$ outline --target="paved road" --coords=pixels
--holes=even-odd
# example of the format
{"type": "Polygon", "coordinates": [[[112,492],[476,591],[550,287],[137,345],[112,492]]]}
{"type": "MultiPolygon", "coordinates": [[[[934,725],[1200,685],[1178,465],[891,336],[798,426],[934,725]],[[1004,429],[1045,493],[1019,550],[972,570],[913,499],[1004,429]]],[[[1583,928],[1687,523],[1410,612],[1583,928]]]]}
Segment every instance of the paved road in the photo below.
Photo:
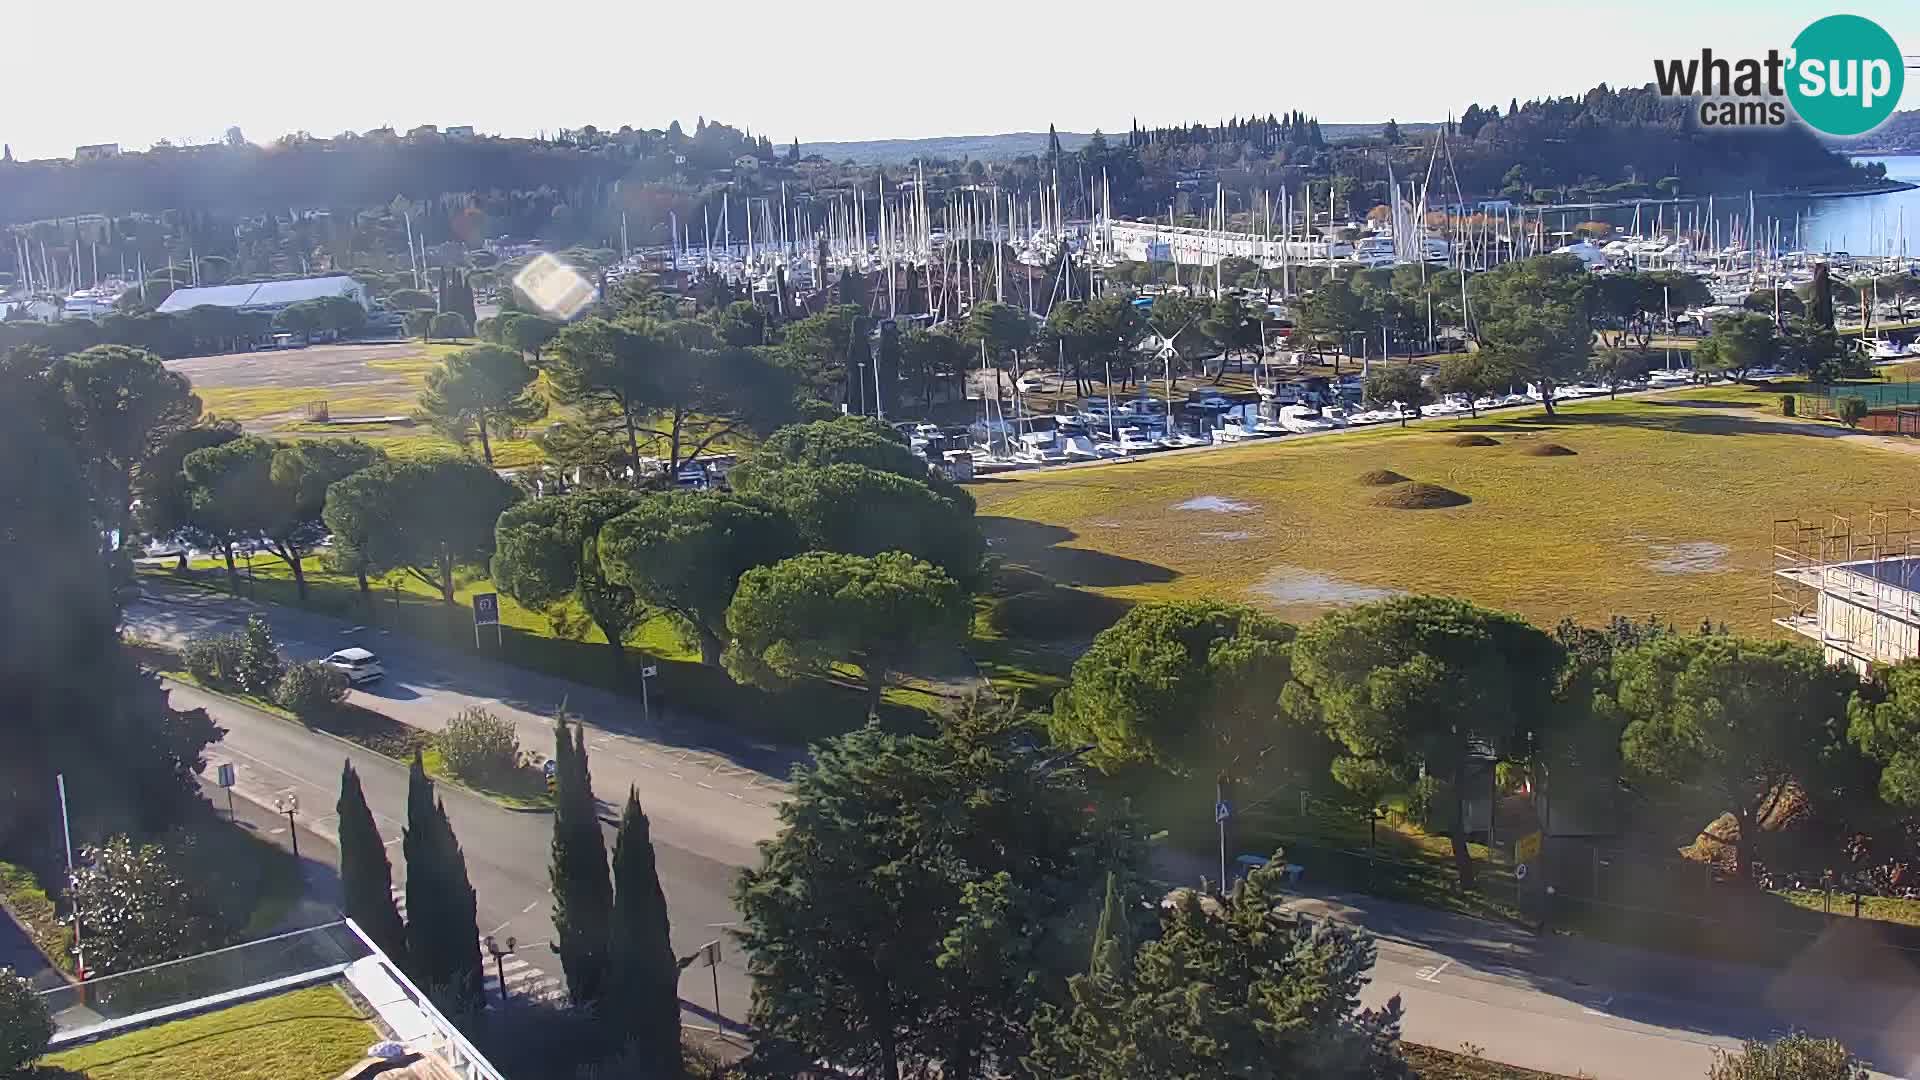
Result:
{"type": "MultiPolygon", "coordinates": [[[[1302,911],[1367,924],[1380,938],[1379,961],[1365,999],[1376,1004],[1397,992],[1407,1009],[1405,1032],[1411,1040],[1450,1049],[1470,1041],[1498,1061],[1608,1080],[1704,1076],[1714,1049],[1794,1026],[1840,1035],[1889,1074],[1920,1076],[1920,993],[1901,987],[1845,985],[1846,962],[1831,959],[1787,973],[1709,964],[1596,943],[1536,938],[1511,928],[1370,898],[1324,897],[1299,900],[1302,911]]],[[[431,729],[467,703],[480,703],[520,723],[523,745],[547,746],[550,712],[562,700],[588,723],[596,792],[611,808],[633,782],[646,802],[673,920],[675,950],[684,955],[734,922],[729,890],[739,868],[756,860],[753,843],[773,833],[783,771],[754,769],[749,763],[791,761],[776,748],[734,743],[681,717],[646,727],[635,722],[633,701],[400,638],[353,631],[338,621],[275,607],[265,609],[290,654],[312,657],[357,640],[386,656],[392,684],[372,693],[354,692],[362,704],[431,729]]],[[[269,805],[283,791],[296,791],[314,832],[329,837],[341,758],[355,761],[382,834],[396,850],[404,811],[405,771],[391,760],[184,686],[174,691],[182,705],[204,705],[229,732],[208,758],[236,763],[241,796],[269,805]]],[[[550,823],[545,815],[516,814],[456,789],[442,789],[480,900],[481,929],[533,944],[522,956],[540,975],[558,977],[557,960],[540,947],[552,935],[546,873],[550,823]]],[[[236,624],[252,606],[221,596],[189,591],[134,603],[126,616],[130,629],[160,640],[236,624]]],[[[739,956],[727,949],[720,975],[721,1013],[735,1021],[745,1017],[749,987],[739,956]]],[[[682,979],[682,1002],[710,1008],[712,983],[696,968],[682,979]]]]}
{"type": "Polygon", "coordinates": [[[196,634],[237,631],[251,612],[266,614],[284,651],[294,659],[318,658],[353,643],[370,648],[383,658],[387,679],[350,694],[354,702],[425,730],[438,731],[463,708],[479,705],[517,724],[521,747],[552,753],[552,718],[560,708],[588,724],[594,790],[608,813],[617,815],[630,785],[638,788],[657,834],[743,866],[757,857],[754,844],[775,832],[774,806],[784,794],[784,780],[797,755],[790,749],[739,738],[730,731],[657,709],[643,719],[638,701],[367,626],[275,605],[262,605],[201,589],[149,581],[143,586],[148,596],[129,604],[123,621],[130,632],[177,647],[196,634]]]}
{"type": "MultiPolygon", "coordinates": [[[[1483,1048],[1488,1058],[1557,1074],[1613,1080],[1704,1077],[1717,1049],[1736,1049],[1745,1038],[1766,1038],[1796,1029],[1837,1037],[1880,1069],[1876,1076],[1920,1076],[1920,972],[1883,950],[1863,957],[1852,919],[1838,925],[1842,931],[1811,945],[1795,964],[1781,970],[1703,961],[1558,935],[1539,936],[1520,928],[1371,897],[1329,894],[1300,896],[1284,905],[1289,911],[1366,926],[1375,936],[1379,954],[1362,1001],[1376,1007],[1398,994],[1406,1011],[1402,1030],[1409,1041],[1453,1050],[1466,1041],[1483,1048]]],[[[1190,880],[1207,871],[1203,864],[1162,853],[1161,870],[1185,869],[1190,880]]]]}
{"type": "MultiPolygon", "coordinates": [[[[280,796],[293,793],[300,801],[297,816],[310,891],[322,896],[338,895],[330,873],[337,864],[337,801],[341,761],[353,761],[393,865],[396,887],[404,886],[405,866],[400,850],[407,786],[406,768],[393,760],[189,686],[169,684],[176,708],[204,707],[227,734],[207,751],[207,776],[214,776],[220,763],[235,764],[238,816],[283,843],[284,823],[247,806],[272,808],[280,796]]],[[[515,813],[457,788],[443,786],[438,790],[466,856],[470,880],[477,891],[480,932],[519,939],[521,966],[508,971],[508,987],[518,993],[539,993],[560,984],[561,967],[547,946],[553,935],[547,873],[552,818],[544,813],[515,813]]],[[[657,859],[673,922],[673,945],[680,956],[716,937],[734,920],[729,891],[740,864],[687,847],[677,830],[661,823],[671,818],[650,808],[657,859]]],[[[724,948],[720,979],[722,1015],[743,1021],[748,1003],[748,980],[739,954],[724,948]]],[[[712,1009],[712,979],[703,969],[690,969],[683,979],[683,998],[704,1010],[712,1009]]],[[[215,794],[215,806],[225,807],[225,797],[215,794]]],[[[615,830],[606,828],[609,851],[615,830]]]]}

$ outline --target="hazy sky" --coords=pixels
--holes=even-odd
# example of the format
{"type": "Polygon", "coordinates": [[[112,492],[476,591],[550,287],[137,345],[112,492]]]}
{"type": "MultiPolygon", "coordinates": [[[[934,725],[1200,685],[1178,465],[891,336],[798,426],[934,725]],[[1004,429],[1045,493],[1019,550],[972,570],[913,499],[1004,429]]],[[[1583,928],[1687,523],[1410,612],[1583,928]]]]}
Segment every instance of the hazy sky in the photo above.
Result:
{"type": "MultiPolygon", "coordinates": [[[[1706,46],[1737,57],[1785,46],[1814,17],[1845,10],[1878,20],[1910,54],[1920,54],[1920,2],[1860,0],[1840,9],[1778,0],[1589,0],[1585,2],[1238,2],[1177,5],[1046,0],[972,0],[954,5],[846,0],[826,4],[645,2],[344,0],[289,5],[229,0],[97,0],[77,8],[43,3],[17,5],[0,29],[5,69],[0,135],[18,157],[69,156],[77,143],[116,142],[135,150],[159,140],[208,141],[233,124],[258,143],[298,129],[321,136],[381,126],[472,124],[485,133],[524,134],[580,125],[655,127],[705,114],[785,142],[1045,130],[1125,130],[1133,116],[1151,124],[1300,108],[1331,122],[1438,120],[1468,105],[1651,81],[1654,54],[1684,56],[1706,46]]],[[[1910,78],[1902,107],[1920,108],[1919,77],[1910,78]]]]}

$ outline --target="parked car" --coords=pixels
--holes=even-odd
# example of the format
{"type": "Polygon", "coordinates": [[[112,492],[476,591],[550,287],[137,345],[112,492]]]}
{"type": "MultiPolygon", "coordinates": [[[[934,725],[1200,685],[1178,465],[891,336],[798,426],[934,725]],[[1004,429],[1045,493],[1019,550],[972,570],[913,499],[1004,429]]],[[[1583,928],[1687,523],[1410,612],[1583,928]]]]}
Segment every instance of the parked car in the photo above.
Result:
{"type": "Polygon", "coordinates": [[[384,669],[381,661],[376,655],[361,647],[351,647],[337,651],[325,658],[325,663],[343,672],[351,685],[376,681],[384,678],[384,669]]]}

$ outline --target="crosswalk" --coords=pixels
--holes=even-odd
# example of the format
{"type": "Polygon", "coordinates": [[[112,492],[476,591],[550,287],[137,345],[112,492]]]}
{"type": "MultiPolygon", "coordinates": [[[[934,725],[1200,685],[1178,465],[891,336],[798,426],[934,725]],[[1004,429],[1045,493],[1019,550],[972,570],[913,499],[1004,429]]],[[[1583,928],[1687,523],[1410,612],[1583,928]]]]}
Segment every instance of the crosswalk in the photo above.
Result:
{"type": "MultiPolygon", "coordinates": [[[[484,976],[484,991],[487,1008],[496,1007],[502,1000],[500,974],[504,972],[506,984],[506,999],[518,1002],[549,1002],[563,1005],[567,1003],[567,994],[564,982],[540,970],[516,955],[508,955],[498,962],[486,952],[483,935],[479,940],[484,976]]],[[[390,891],[402,919],[406,919],[407,905],[403,889],[395,888],[390,891]]]]}

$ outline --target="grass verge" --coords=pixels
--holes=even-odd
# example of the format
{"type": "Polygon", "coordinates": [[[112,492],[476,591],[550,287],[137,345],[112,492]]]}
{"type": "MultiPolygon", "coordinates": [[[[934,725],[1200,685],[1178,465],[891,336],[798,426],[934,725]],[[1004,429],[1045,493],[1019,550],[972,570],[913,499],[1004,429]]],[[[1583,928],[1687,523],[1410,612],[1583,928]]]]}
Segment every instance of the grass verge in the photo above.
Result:
{"type": "Polygon", "coordinates": [[[73,972],[72,928],[61,921],[56,904],[32,870],[17,864],[0,862],[0,902],[23,928],[50,963],[69,974],[73,972]]]}
{"type": "Polygon", "coordinates": [[[366,1048],[378,1038],[378,1032],[337,987],[320,985],[121,1035],[46,1057],[38,1071],[40,1080],[58,1077],[109,1080],[319,1080],[335,1076],[362,1059],[366,1048]]]}
{"type": "MultiPolygon", "coordinates": [[[[354,577],[329,571],[317,558],[305,568],[309,594],[302,600],[285,565],[277,559],[255,555],[251,575],[242,567],[238,595],[387,628],[463,653],[477,653],[525,668],[640,699],[640,668],[651,663],[659,669],[647,688],[653,705],[682,709],[745,734],[779,743],[802,744],[857,728],[865,720],[866,698],[856,679],[805,680],[777,693],[739,685],[718,668],[705,665],[664,616],[641,626],[618,665],[600,632],[571,608],[572,623],[585,626],[577,637],[559,637],[547,612],[526,610],[507,596],[500,596],[501,632],[483,634],[477,649],[470,611],[474,594],[494,591],[487,579],[470,576],[459,581],[452,606],[417,579],[393,574],[362,594],[354,577]]],[[[927,720],[929,699],[908,686],[890,688],[883,703],[883,719],[900,726],[918,726],[927,720]]],[[[170,568],[141,567],[142,575],[226,592],[225,567],[216,560],[200,560],[183,576],[170,568]]]]}
{"type": "Polygon", "coordinates": [[[1409,1043],[1401,1043],[1402,1058],[1410,1064],[1420,1080],[1575,1080],[1560,1074],[1546,1073],[1490,1061],[1478,1052],[1455,1052],[1409,1043]]]}

